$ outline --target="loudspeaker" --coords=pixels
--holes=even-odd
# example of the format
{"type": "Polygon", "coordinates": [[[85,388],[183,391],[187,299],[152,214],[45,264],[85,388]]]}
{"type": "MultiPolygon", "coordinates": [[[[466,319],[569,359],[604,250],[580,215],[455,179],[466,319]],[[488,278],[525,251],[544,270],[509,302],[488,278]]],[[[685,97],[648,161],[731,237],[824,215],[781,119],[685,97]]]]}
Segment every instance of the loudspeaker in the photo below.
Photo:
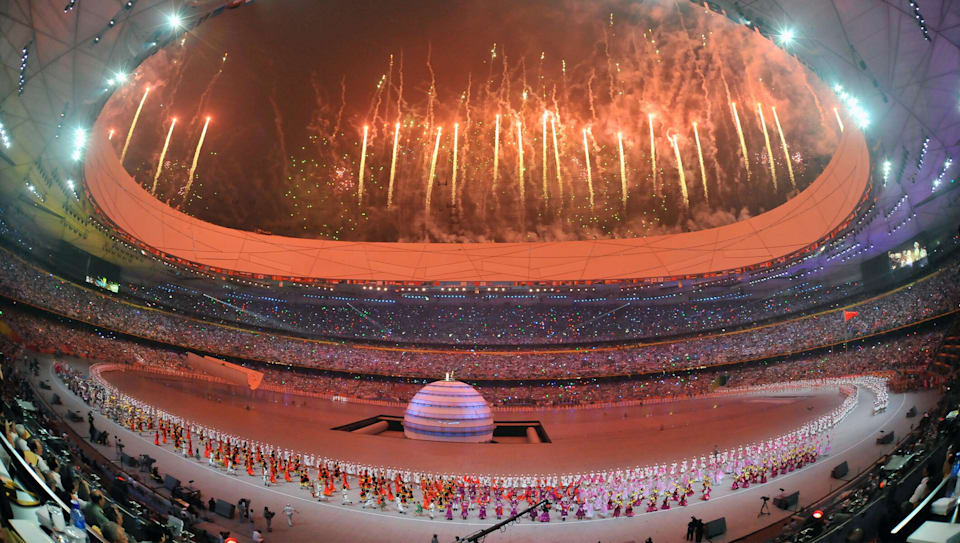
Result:
{"type": "Polygon", "coordinates": [[[229,519],[233,519],[235,510],[235,504],[219,499],[217,499],[215,508],[214,512],[219,515],[229,519]]]}
{"type": "Polygon", "coordinates": [[[885,434],[878,438],[877,437],[876,444],[891,444],[894,440],[895,433],[892,431],[885,434]]]}
{"type": "Polygon", "coordinates": [[[784,495],[778,496],[773,498],[773,502],[775,506],[781,509],[786,510],[793,508],[797,505],[799,497],[799,493],[798,491],[788,495],[784,495]]]}
{"type": "Polygon", "coordinates": [[[838,465],[832,470],[831,475],[834,479],[841,479],[846,476],[849,470],[847,462],[846,461],[838,465]]]}
{"type": "Polygon", "coordinates": [[[725,533],[726,531],[726,526],[725,517],[721,517],[705,524],[704,529],[704,534],[707,539],[711,539],[725,533]]]}
{"type": "Polygon", "coordinates": [[[910,410],[906,413],[906,418],[912,418],[916,416],[917,414],[917,410],[915,406],[912,406],[910,410]]]}

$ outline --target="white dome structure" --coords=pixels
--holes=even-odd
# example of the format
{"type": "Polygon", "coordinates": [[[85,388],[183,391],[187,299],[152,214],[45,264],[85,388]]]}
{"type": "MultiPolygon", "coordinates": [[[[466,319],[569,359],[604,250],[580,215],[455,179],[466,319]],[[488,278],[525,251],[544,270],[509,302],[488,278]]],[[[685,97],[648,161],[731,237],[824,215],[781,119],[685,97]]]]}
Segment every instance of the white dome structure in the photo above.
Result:
{"type": "Polygon", "coordinates": [[[423,387],[410,401],[405,412],[403,423],[405,437],[412,439],[437,441],[482,443],[492,441],[494,427],[491,409],[481,394],[468,384],[453,380],[448,374],[447,379],[431,383],[423,387]]]}

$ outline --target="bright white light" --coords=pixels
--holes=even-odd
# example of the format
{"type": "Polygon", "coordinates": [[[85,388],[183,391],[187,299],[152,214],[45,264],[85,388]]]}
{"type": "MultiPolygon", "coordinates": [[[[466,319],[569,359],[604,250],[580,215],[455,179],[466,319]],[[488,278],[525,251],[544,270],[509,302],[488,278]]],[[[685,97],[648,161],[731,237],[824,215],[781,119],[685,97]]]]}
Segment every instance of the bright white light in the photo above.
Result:
{"type": "Polygon", "coordinates": [[[834,86],[834,90],[846,108],[848,112],[853,118],[858,126],[862,129],[867,127],[870,122],[869,116],[865,109],[860,104],[857,98],[844,90],[842,86],[838,84],[834,86]]]}
{"type": "Polygon", "coordinates": [[[11,147],[11,142],[4,126],[1,122],[0,124],[0,143],[3,147],[7,149],[11,147]]]}
{"type": "Polygon", "coordinates": [[[115,75],[115,81],[119,83],[123,83],[127,81],[128,77],[127,73],[121,72],[117,72],[115,75]]]}
{"type": "Polygon", "coordinates": [[[74,181],[70,179],[69,178],[66,182],[67,185],[70,190],[74,190],[75,186],[74,181]]]}
{"type": "Polygon", "coordinates": [[[75,130],[74,141],[74,150],[72,154],[72,159],[75,161],[79,161],[82,155],[82,152],[86,144],[87,136],[86,132],[83,128],[79,128],[75,130]]]}
{"type": "Polygon", "coordinates": [[[784,45],[789,45],[793,40],[795,36],[793,29],[786,29],[780,34],[779,41],[784,45]]]}
{"type": "Polygon", "coordinates": [[[182,18],[179,14],[175,13],[168,14],[168,23],[173,30],[180,29],[183,24],[182,18]]]}

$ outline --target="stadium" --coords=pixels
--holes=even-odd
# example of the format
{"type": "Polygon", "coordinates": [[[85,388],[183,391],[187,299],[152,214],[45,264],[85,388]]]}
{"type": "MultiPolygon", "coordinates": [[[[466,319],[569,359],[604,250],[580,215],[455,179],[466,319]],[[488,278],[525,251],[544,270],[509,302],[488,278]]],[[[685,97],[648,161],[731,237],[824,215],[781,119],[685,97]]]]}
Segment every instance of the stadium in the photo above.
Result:
{"type": "Polygon", "coordinates": [[[0,442],[2,528],[26,541],[605,541],[953,541],[960,533],[956,519],[960,240],[956,154],[960,145],[960,6],[950,0],[915,2],[604,0],[447,2],[8,0],[0,4],[0,341],[4,435],[0,442]]]}

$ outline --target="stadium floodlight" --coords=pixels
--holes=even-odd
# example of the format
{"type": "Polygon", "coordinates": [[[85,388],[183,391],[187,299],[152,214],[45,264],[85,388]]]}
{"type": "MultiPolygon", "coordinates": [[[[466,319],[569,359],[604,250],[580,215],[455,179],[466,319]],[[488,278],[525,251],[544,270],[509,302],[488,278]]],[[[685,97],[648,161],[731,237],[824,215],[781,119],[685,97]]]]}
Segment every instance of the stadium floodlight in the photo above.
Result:
{"type": "Polygon", "coordinates": [[[74,161],[79,161],[82,157],[84,147],[86,146],[87,138],[86,130],[82,128],[76,128],[74,135],[74,150],[71,156],[74,161]]]}
{"type": "Polygon", "coordinates": [[[183,25],[183,20],[182,16],[178,13],[174,12],[169,14],[167,18],[168,23],[173,30],[179,30],[183,25]]]}
{"type": "Polygon", "coordinates": [[[786,46],[791,44],[795,37],[794,29],[788,28],[783,31],[779,36],[779,40],[781,44],[786,46]]]}

